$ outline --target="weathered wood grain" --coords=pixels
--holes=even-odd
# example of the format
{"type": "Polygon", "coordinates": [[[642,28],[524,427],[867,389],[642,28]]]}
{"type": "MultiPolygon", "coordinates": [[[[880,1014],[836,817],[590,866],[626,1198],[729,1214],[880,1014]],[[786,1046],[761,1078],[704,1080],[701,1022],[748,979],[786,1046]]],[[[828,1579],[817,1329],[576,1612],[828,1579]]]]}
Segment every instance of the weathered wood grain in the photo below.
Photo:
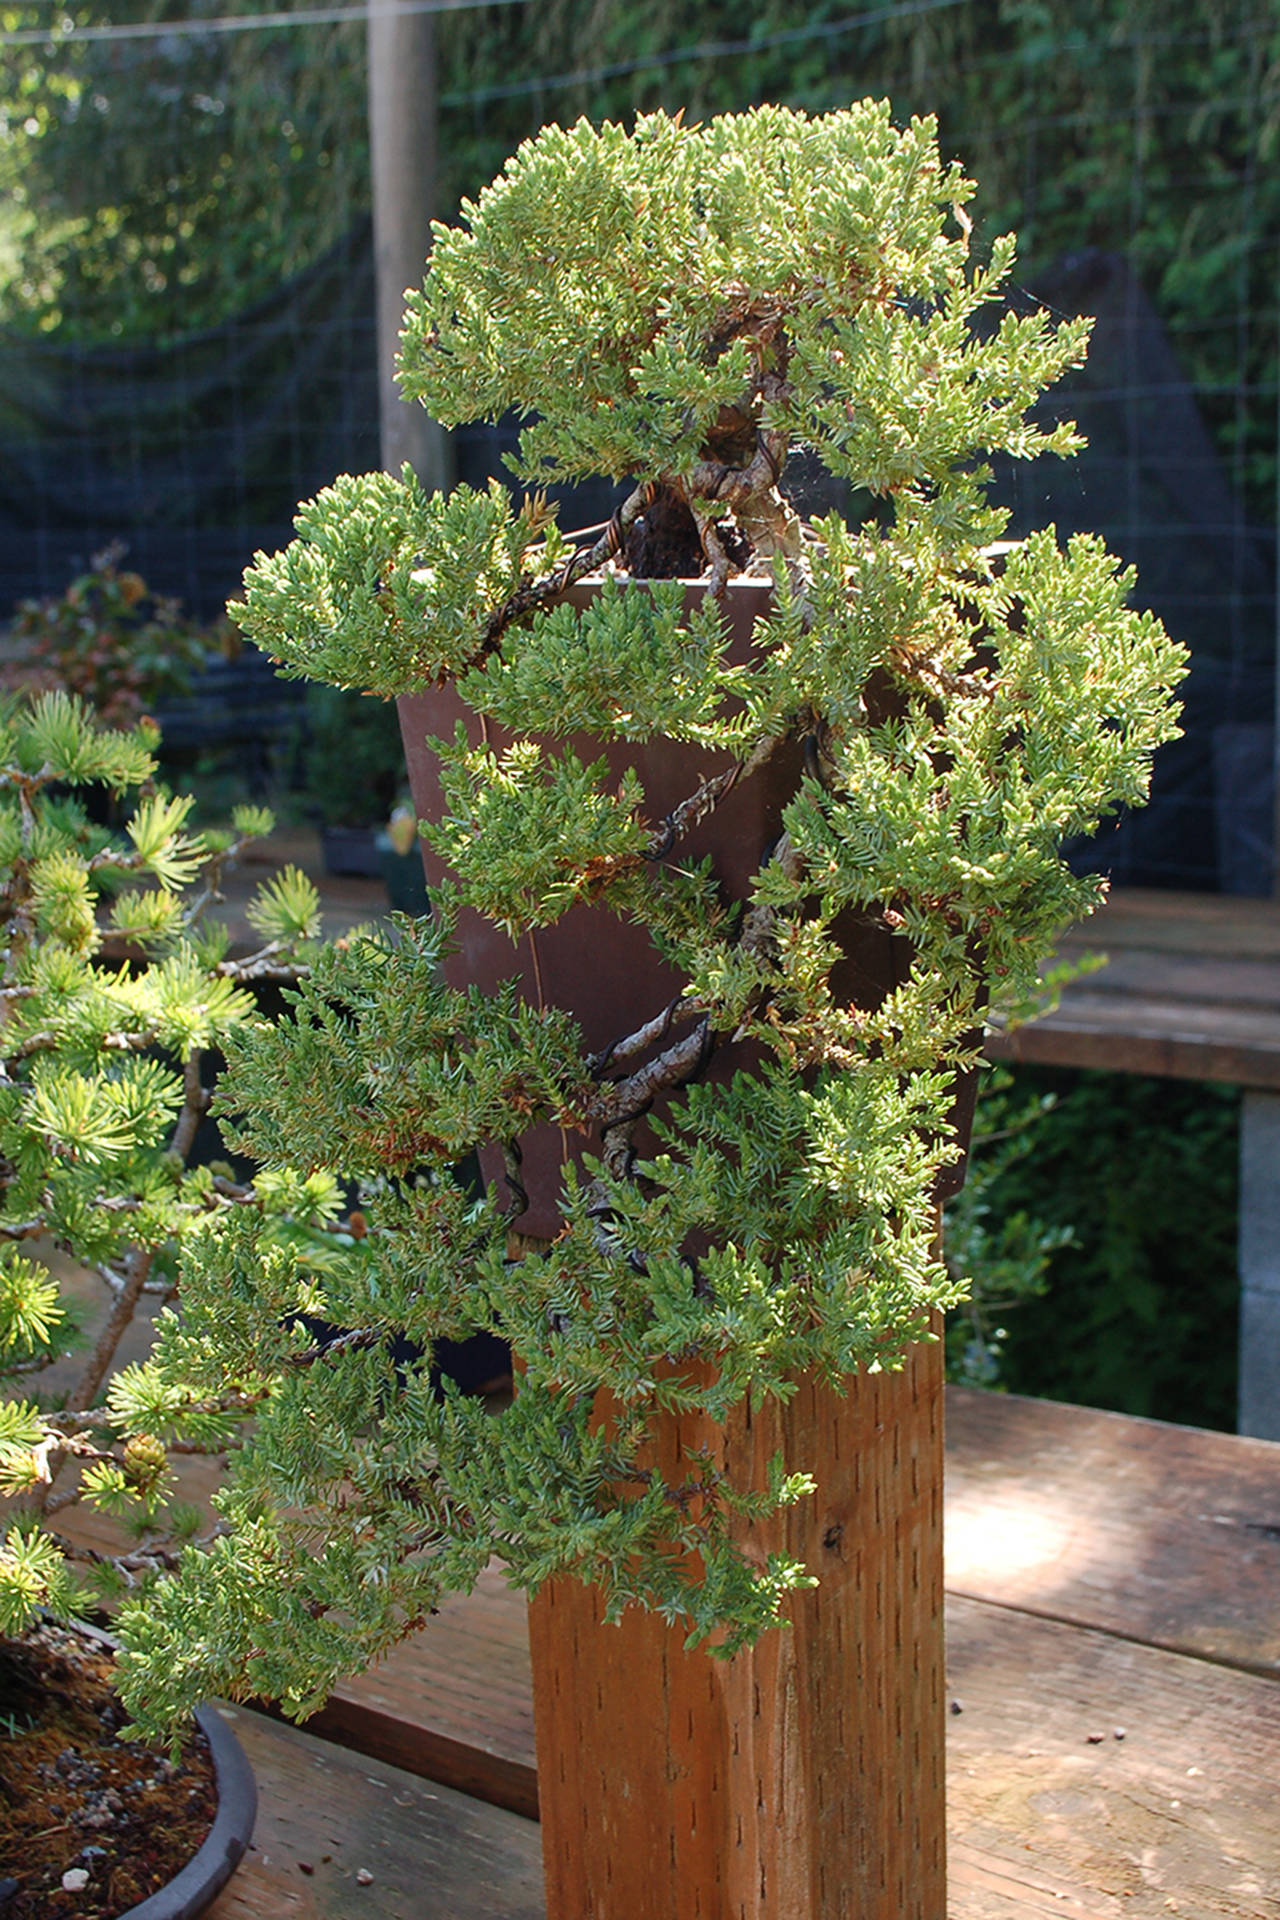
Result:
{"type": "Polygon", "coordinates": [[[991,1034],[986,1050],[996,1059],[1226,1081],[1259,1088],[1280,1088],[1280,905],[1270,900],[1165,893],[1153,890],[1119,890],[1092,919],[1065,935],[1057,957],[1071,961],[1091,952],[1108,954],[1109,965],[1066,988],[1058,1010],[1010,1034],[991,1034]]]}
{"type": "Polygon", "coordinates": [[[941,1598],[942,1385],[939,1346],[917,1347],[901,1374],[862,1378],[842,1397],[803,1381],[787,1406],[736,1410],[722,1426],[685,1417],[662,1432],[655,1468],[677,1483],[686,1476],[681,1451],[732,1461],[736,1480],[763,1486],[769,1459],[780,1451],[816,1472],[819,1495],[750,1530],[753,1552],[783,1552],[817,1569],[822,1583],[788,1603],[791,1628],[726,1661],[683,1649],[683,1630],[634,1609],[608,1627],[594,1593],[567,1579],[548,1583],[529,1608],[548,1909],[559,1920],[944,1920],[945,1911],[941,1598]]]}
{"type": "Polygon", "coordinates": [[[1213,1008],[1233,1007],[1250,1011],[1274,1009],[1280,996],[1280,958],[1250,958],[1204,953],[1198,950],[1174,951],[1123,945],[1108,940],[1106,968],[1081,980],[1081,990],[1093,989],[1111,996],[1129,995],[1188,1003],[1202,1002],[1213,1008]]]}
{"type": "Polygon", "coordinates": [[[947,1401],[946,1575],[948,1590],[1280,1678],[1280,1444],[1040,1401],[950,1388],[947,1401]]]}
{"type": "Polygon", "coordinates": [[[537,1802],[532,1694],[525,1595],[510,1587],[496,1562],[481,1577],[471,1596],[449,1596],[429,1626],[364,1674],[343,1683],[325,1708],[307,1723],[310,1730],[480,1796],[515,1813],[536,1818],[537,1802]]]}
{"type": "Polygon", "coordinates": [[[1151,950],[1216,954],[1231,959],[1247,957],[1280,960],[1280,910],[1273,899],[1152,889],[1117,888],[1097,913],[1071,929],[1062,944],[1084,950],[1136,946],[1151,950]]]}
{"type": "Polygon", "coordinates": [[[209,1913],[209,1920],[544,1920],[539,1833],[532,1823],[386,1765],[354,1755],[295,1728],[237,1708],[232,1723],[253,1765],[259,1788],[259,1812],[253,1847],[209,1913]]]}
{"type": "Polygon", "coordinates": [[[948,1786],[952,1920],[1040,1920],[1041,1914],[1076,1914],[1087,1920],[1169,1920],[1274,1920],[1280,1901],[1280,1838],[1276,1786],[1280,1765],[1280,1686],[1271,1680],[958,1597],[948,1602],[949,1686],[962,1711],[950,1718],[948,1786]]]}
{"type": "Polygon", "coordinates": [[[988,1034],[985,1047],[988,1059],[1222,1082],[1263,1089],[1280,1089],[1280,1015],[1271,1009],[1218,1008],[1209,1004],[1148,999],[1077,987],[1067,989],[1060,1009],[1011,1033],[988,1034]]]}

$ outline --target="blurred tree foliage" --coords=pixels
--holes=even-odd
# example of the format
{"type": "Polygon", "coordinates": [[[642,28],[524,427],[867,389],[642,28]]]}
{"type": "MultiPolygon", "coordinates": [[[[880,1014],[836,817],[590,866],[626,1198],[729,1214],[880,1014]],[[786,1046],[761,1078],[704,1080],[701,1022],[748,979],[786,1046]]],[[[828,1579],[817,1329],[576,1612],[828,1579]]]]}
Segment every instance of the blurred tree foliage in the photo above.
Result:
{"type": "MultiPolygon", "coordinates": [[[[1276,250],[1280,216],[1280,17],[1271,0],[900,0],[855,9],[850,0],[652,1],[642,10],[603,0],[544,0],[463,8],[438,17],[443,216],[491,176],[516,144],[544,122],[684,105],[691,118],[768,99],[824,111],[864,93],[888,94],[898,115],[938,112],[943,144],[984,181],[981,231],[1020,230],[1026,269],[1086,246],[1130,251],[1236,474],[1265,512],[1274,471],[1274,391],[1276,250]]],[[[86,338],[170,334],[217,323],[304,267],[368,210],[364,24],[360,20],[220,32],[214,20],[264,12],[263,0],[131,0],[66,0],[56,17],[83,27],[210,20],[209,30],[67,43],[59,25],[40,44],[5,44],[0,82],[0,182],[10,211],[0,241],[0,321],[86,338]]],[[[50,27],[51,0],[0,8],[6,31],[50,27]]],[[[272,0],[271,11],[297,11],[303,0],[272,0]]]]}
{"type": "MultiPolygon", "coordinates": [[[[42,44],[6,44],[0,96],[0,186],[9,201],[8,266],[0,292],[0,314],[8,323],[87,339],[173,334],[215,323],[269,291],[332,245],[368,198],[363,22],[72,41],[55,32],[42,44]]],[[[188,21],[256,11],[234,0],[144,0],[129,8],[71,0],[57,16],[79,28],[188,21]]],[[[3,27],[12,33],[50,24],[46,1],[0,10],[3,27]]]]}
{"type": "Polygon", "coordinates": [[[1011,1103],[1016,1113],[1037,1102],[1030,1152],[1005,1156],[979,1182],[982,1207],[993,1222],[1031,1221],[1038,1232],[1075,1229],[1071,1239],[1053,1249],[1045,1290],[1022,1287],[1000,1322],[999,1383],[1011,1391],[1105,1407],[1133,1414],[1230,1430],[1235,1428],[1238,1290],[1236,1250],[1239,1088],[1117,1074],[1019,1067],[1012,1075],[1011,1103]]]}

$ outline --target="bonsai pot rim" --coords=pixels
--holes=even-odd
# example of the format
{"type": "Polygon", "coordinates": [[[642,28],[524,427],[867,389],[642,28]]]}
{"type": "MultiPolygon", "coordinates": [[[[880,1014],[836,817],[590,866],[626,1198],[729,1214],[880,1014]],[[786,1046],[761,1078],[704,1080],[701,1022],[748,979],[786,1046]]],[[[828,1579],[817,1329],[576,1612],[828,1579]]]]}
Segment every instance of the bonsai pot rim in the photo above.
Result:
{"type": "Polygon", "coordinates": [[[194,1920],[206,1912],[248,1850],[258,1810],[256,1785],[250,1764],[232,1729],[212,1704],[197,1708],[194,1718],[208,1741],[215,1772],[218,1802],[214,1824],[194,1856],[166,1886],[122,1914],[119,1920],[194,1920]]]}
{"type": "MultiPolygon", "coordinates": [[[[218,1808],[211,1828],[194,1855],[165,1886],[120,1914],[117,1920],[197,1920],[212,1904],[248,1850],[255,1824],[258,1804],[256,1784],[248,1758],[232,1730],[215,1706],[207,1704],[195,1709],[194,1720],[208,1742],[215,1775],[218,1808]]],[[[73,1621],[74,1632],[115,1654],[119,1644],[113,1635],[84,1620],[73,1621]]]]}

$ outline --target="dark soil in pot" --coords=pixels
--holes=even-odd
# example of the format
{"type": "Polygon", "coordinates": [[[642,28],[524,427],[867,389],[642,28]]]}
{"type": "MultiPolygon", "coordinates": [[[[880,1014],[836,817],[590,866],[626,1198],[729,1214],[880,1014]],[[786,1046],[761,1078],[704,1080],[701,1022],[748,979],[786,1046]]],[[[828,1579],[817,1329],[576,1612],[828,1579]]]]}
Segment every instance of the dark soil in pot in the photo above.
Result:
{"type": "Polygon", "coordinates": [[[218,1806],[218,1788],[208,1740],[195,1728],[174,1763],[163,1748],[118,1738],[127,1716],[112,1690],[112,1660],[104,1645],[59,1626],[43,1623],[17,1639],[0,1640],[0,1920],[118,1920],[176,1878],[196,1855],[212,1826],[218,1806]]]}

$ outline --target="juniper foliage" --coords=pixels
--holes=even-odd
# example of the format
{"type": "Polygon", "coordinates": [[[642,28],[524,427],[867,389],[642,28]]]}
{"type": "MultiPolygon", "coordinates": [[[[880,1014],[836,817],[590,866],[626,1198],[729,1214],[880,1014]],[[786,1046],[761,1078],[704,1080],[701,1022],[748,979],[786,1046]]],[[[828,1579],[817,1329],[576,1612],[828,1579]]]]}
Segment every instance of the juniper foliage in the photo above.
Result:
{"type": "Polygon", "coordinates": [[[267,1245],[253,1212],[211,1220],[189,1238],[182,1318],[170,1324],[161,1366],[254,1397],[257,1423],[223,1503],[231,1528],[127,1621],[129,1697],[156,1724],[204,1692],[267,1693],[302,1711],[499,1555],[526,1588],[564,1571],[599,1583],[611,1614],[638,1601],[730,1652],[771,1625],[807,1570],[744,1544],[749,1520],[808,1493],[805,1461],[774,1461],[766,1485],[745,1485],[708,1454],[665,1478],[652,1468],[655,1422],[789,1395],[800,1373],[841,1385],[858,1367],[893,1367],[957,1291],[935,1251],[937,1176],[955,1154],[952,1101],[992,992],[1027,998],[1063,924],[1097,904],[1103,883],[1071,874],[1059,844],[1146,793],[1152,751],[1177,731],[1170,694],[1183,654],[1128,598],[1134,582],[1093,538],[1058,546],[1051,529],[1011,546],[985,490],[989,455],[1070,454],[1076,435],[1031,424],[1027,406],[1085,352],[1087,325],[997,314],[1014,243],[971,262],[965,176],[940,162],[932,122],[896,129],[881,102],[821,118],[768,107],[689,128],[659,113],[620,127],[544,128],[436,244],[403,332],[402,386],[446,422],[522,412],[521,473],[531,483],[604,473],[631,488],[604,534],[567,541],[541,497],[514,508],[498,488],[425,498],[411,476],[343,477],[302,508],[287,552],[256,558],[235,616],[290,671],[394,694],[452,681],[479,724],[436,742],[446,805],[424,829],[451,870],[432,919],[324,956],[277,1027],[234,1037],[229,1090],[241,1141],[282,1182],[335,1165],[360,1182],[366,1232],[318,1267],[304,1246],[267,1245]],[[570,1010],[449,985],[439,970],[462,906],[521,936],[584,903],[619,916],[681,972],[675,1003],[593,1055],[570,1010]],[[685,845],[689,827],[798,740],[806,767],[748,900],[735,907],[685,845]],[[503,1332],[519,1358],[519,1393],[499,1418],[429,1375],[434,1342],[478,1326],[503,1332]],[[520,1138],[547,1121],[592,1149],[565,1177],[562,1232],[547,1245],[518,1236],[520,1138]],[[910,963],[881,1005],[852,1005],[832,983],[850,913],[899,933],[910,963]],[[802,523],[788,494],[787,457],[800,445],[879,503],[865,524],[802,523]],[[689,800],[659,821],[634,764],[611,772],[604,752],[661,734],[688,744],[689,800]],[[704,562],[701,597],[642,577],[646,516],[687,522],[704,562]],[[748,661],[730,659],[724,595],[739,574],[773,583],[748,661]],[[509,1175],[479,1193],[456,1169],[474,1146],[501,1152],[509,1175]],[[726,1086],[701,1074],[711,1053],[748,1038],[758,1053],[726,1086]],[[571,583],[603,568],[606,585],[584,612],[565,599],[571,583]],[[636,1160],[633,1124],[643,1110],[658,1145],[636,1160]],[[598,758],[565,743],[584,729],[601,744],[598,758]]]}

